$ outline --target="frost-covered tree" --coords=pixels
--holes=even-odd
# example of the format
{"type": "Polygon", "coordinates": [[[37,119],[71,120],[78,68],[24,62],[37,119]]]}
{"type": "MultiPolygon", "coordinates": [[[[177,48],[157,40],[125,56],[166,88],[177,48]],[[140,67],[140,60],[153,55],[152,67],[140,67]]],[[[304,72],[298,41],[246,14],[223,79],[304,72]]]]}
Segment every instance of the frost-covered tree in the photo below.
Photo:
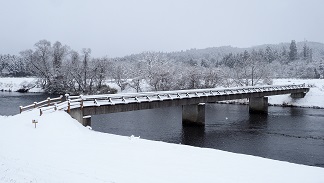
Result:
{"type": "Polygon", "coordinates": [[[298,53],[296,44],[295,40],[292,40],[289,47],[289,60],[292,61],[297,60],[298,58],[298,53]]]}
{"type": "Polygon", "coordinates": [[[126,64],[126,63],[121,62],[119,63],[115,63],[113,66],[113,71],[112,75],[114,80],[116,84],[120,87],[121,91],[125,90],[127,85],[128,85],[128,79],[129,77],[128,68],[126,64]]]}
{"type": "Polygon", "coordinates": [[[270,63],[276,59],[276,57],[275,52],[270,48],[272,47],[267,46],[265,50],[264,56],[266,61],[269,63],[270,63]]]}
{"type": "Polygon", "coordinates": [[[41,40],[35,44],[34,50],[31,49],[23,51],[20,54],[22,59],[31,66],[29,67],[40,80],[45,91],[49,93],[61,94],[68,93],[76,94],[85,93],[101,93],[103,86],[103,82],[105,78],[107,65],[100,59],[91,59],[91,49],[83,49],[80,55],[77,51],[69,50],[69,47],[58,42],[56,42],[52,45],[48,40],[41,40]]]}
{"type": "Polygon", "coordinates": [[[306,42],[305,42],[303,47],[302,54],[302,58],[305,60],[311,61],[312,59],[312,49],[307,46],[306,42]]]}
{"type": "Polygon", "coordinates": [[[233,68],[233,78],[235,83],[239,86],[253,86],[257,84],[262,83],[263,81],[268,79],[269,77],[270,72],[268,67],[266,67],[266,63],[263,59],[261,54],[254,50],[250,53],[250,57],[246,60],[242,60],[238,62],[236,62],[233,68]]]}
{"type": "Polygon", "coordinates": [[[203,88],[213,88],[221,84],[223,78],[222,77],[221,78],[222,74],[220,70],[221,69],[210,68],[206,69],[205,69],[203,73],[203,88]]]}

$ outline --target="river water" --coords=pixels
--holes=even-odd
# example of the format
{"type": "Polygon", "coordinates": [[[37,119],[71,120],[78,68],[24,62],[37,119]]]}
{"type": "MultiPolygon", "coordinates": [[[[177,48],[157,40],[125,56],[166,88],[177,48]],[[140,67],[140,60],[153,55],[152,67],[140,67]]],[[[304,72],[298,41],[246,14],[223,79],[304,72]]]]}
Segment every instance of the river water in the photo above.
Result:
{"type": "MultiPolygon", "coordinates": [[[[92,130],[120,135],[129,136],[134,135],[146,139],[202,147],[218,149],[237,153],[253,155],[283,161],[314,166],[324,167],[324,109],[269,107],[268,111],[268,115],[249,114],[247,105],[212,104],[206,104],[206,123],[205,127],[183,127],[181,121],[182,115],[182,111],[181,107],[175,107],[136,111],[92,116],[92,130]]],[[[26,94],[0,92],[0,115],[11,115],[19,113],[18,106],[31,104],[32,102],[46,99],[48,95],[27,93],[26,94]]]]}

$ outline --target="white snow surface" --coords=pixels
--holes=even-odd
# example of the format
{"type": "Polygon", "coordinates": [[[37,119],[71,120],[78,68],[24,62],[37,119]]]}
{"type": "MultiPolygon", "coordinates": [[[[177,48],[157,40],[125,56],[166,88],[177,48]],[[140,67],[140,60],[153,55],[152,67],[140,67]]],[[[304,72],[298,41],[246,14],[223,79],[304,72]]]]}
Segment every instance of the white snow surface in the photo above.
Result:
{"type": "Polygon", "coordinates": [[[324,168],[301,165],[234,153],[211,149],[194,147],[183,145],[151,141],[132,136],[128,137],[114,135],[92,131],[80,124],[63,111],[57,111],[39,116],[37,111],[32,111],[8,117],[0,116],[0,182],[72,182],[124,182],[159,183],[183,182],[190,183],[205,182],[261,183],[285,182],[304,183],[319,183],[324,181],[324,168]],[[32,122],[33,118],[38,121],[36,129],[32,122]]]}
{"type": "Polygon", "coordinates": [[[269,96],[269,104],[276,105],[289,105],[303,107],[315,107],[324,108],[324,79],[275,79],[273,84],[276,85],[298,84],[302,84],[304,83],[307,85],[311,85],[314,87],[311,87],[309,92],[308,92],[304,98],[296,99],[291,98],[289,94],[285,95],[269,96]]]}
{"type": "MultiPolygon", "coordinates": [[[[24,88],[21,86],[30,84],[32,85],[36,83],[37,79],[38,78],[32,78],[34,77],[29,78],[25,77],[20,78],[6,77],[0,77],[0,90],[7,90],[16,91],[19,89],[24,88]]],[[[29,92],[43,92],[43,90],[41,88],[37,87],[30,89],[29,92]]]]}

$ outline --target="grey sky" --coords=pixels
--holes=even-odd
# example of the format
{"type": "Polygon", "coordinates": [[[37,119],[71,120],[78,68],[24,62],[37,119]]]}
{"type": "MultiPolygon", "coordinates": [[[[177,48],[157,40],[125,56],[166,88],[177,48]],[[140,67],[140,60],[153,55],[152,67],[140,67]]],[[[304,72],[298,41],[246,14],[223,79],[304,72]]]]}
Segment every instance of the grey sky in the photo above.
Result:
{"type": "Polygon", "coordinates": [[[1,24],[0,33],[0,54],[17,54],[23,50],[31,48],[39,40],[46,39],[52,42],[59,41],[78,51],[84,48],[92,48],[92,56],[107,56],[112,57],[147,51],[178,51],[193,48],[202,48],[229,45],[240,47],[247,47],[261,44],[287,42],[291,40],[301,41],[305,39],[309,41],[324,42],[324,0],[318,0],[193,0],[57,0],[0,0],[0,20],[1,24]]]}

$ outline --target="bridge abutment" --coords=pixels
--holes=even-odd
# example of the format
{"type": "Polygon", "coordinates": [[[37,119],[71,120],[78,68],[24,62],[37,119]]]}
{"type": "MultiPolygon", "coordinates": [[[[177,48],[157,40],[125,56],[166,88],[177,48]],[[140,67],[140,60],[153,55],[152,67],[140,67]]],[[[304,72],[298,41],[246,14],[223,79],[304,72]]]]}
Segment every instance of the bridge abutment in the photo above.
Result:
{"type": "Polygon", "coordinates": [[[199,103],[201,104],[187,105],[183,105],[182,108],[182,123],[183,125],[194,126],[204,126],[205,124],[205,104],[203,103],[199,103]]]}
{"type": "Polygon", "coordinates": [[[254,98],[249,98],[249,112],[252,113],[267,113],[268,111],[268,98],[266,97],[252,97],[254,98]]]}
{"type": "Polygon", "coordinates": [[[91,126],[91,116],[84,116],[83,114],[83,110],[79,108],[75,108],[77,109],[71,109],[69,112],[70,116],[75,119],[84,126],[91,126]]]}
{"type": "Polygon", "coordinates": [[[306,94],[307,93],[301,92],[299,93],[291,93],[291,98],[304,98],[306,94]]]}

